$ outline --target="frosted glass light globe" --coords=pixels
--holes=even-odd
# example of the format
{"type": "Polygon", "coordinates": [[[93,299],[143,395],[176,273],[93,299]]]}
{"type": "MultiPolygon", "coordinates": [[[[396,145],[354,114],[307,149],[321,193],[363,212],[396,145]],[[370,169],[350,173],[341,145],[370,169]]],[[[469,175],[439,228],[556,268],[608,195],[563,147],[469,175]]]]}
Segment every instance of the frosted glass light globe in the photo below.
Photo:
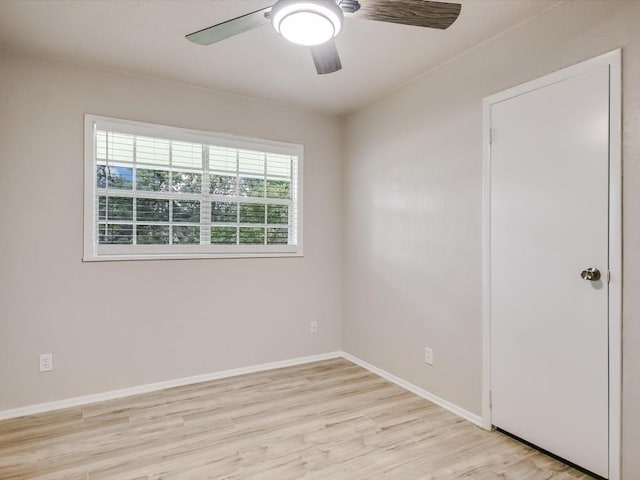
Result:
{"type": "Polygon", "coordinates": [[[285,38],[294,43],[309,46],[319,45],[324,43],[338,35],[342,29],[343,13],[339,6],[334,2],[330,0],[302,1],[285,0],[280,0],[274,6],[271,13],[272,17],[272,24],[275,30],[285,38]]]}

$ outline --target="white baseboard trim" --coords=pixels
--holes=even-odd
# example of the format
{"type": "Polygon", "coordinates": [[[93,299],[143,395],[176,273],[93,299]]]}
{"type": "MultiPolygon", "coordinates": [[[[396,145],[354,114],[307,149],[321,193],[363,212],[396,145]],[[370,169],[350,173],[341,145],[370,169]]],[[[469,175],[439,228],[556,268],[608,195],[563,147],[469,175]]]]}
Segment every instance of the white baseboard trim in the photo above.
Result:
{"type": "Polygon", "coordinates": [[[154,383],[56,401],[37,404],[8,410],[0,411],[0,420],[32,415],[104,401],[153,392],[169,388],[189,385],[247,374],[306,364],[331,359],[342,357],[403,388],[477,425],[482,427],[482,417],[472,413],[417,386],[348,353],[339,351],[322,354],[233,369],[154,383]]]}
{"type": "Polygon", "coordinates": [[[342,351],[341,356],[346,359],[409,391],[427,400],[480,427],[483,427],[483,420],[481,416],[468,411],[419,387],[394,375],[348,353],[342,351]]]}
{"type": "Polygon", "coordinates": [[[14,418],[68,408],[141,394],[148,393],[170,388],[194,384],[252,373],[261,372],[337,358],[342,357],[342,352],[338,351],[321,354],[239,368],[171,380],[105,392],[56,401],[32,405],[8,410],[0,411],[0,420],[14,418]]]}

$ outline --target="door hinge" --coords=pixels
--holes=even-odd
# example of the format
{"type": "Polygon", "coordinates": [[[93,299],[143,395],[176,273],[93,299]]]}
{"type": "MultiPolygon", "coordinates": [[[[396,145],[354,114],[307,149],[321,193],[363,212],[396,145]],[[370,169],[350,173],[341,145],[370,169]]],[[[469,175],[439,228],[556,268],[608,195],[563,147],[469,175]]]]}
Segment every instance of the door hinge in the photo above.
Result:
{"type": "Polygon", "coordinates": [[[489,145],[492,145],[493,143],[494,134],[494,130],[495,129],[491,128],[489,130],[489,145]]]}
{"type": "Polygon", "coordinates": [[[489,394],[489,406],[491,410],[492,407],[492,391],[490,391],[489,394]]]}
{"type": "Polygon", "coordinates": [[[607,274],[607,283],[610,283],[611,279],[611,273],[608,269],[607,274]]]}

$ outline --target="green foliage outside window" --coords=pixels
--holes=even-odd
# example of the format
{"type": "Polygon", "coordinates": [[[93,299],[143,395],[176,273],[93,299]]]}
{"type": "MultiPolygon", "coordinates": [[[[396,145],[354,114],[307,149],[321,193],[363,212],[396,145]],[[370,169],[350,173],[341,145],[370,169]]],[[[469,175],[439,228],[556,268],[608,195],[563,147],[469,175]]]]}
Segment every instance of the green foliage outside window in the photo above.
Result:
{"type": "Polygon", "coordinates": [[[285,224],[289,223],[289,207],[286,205],[277,205],[271,204],[267,206],[267,224],[285,224]]]}
{"type": "Polygon", "coordinates": [[[265,209],[266,205],[262,204],[246,203],[241,203],[240,206],[240,212],[239,219],[240,223],[258,223],[263,224],[265,221],[265,209]]]}
{"type": "Polygon", "coordinates": [[[228,245],[233,245],[237,244],[238,234],[238,228],[229,226],[216,226],[211,228],[211,244],[228,245]]]}
{"type": "Polygon", "coordinates": [[[169,244],[169,226],[161,225],[137,225],[137,233],[136,238],[137,244],[169,244]]]}
{"type": "Polygon", "coordinates": [[[142,169],[138,168],[136,174],[137,174],[136,181],[136,188],[139,190],[146,191],[165,192],[169,191],[170,177],[170,171],[160,170],[142,169]]]}
{"type": "Polygon", "coordinates": [[[99,220],[122,220],[129,221],[133,220],[133,199],[129,197],[113,197],[100,196],[99,201],[98,212],[99,220]]]}
{"type": "Polygon", "coordinates": [[[267,244],[288,244],[288,228],[267,228],[267,244]]]}
{"type": "Polygon", "coordinates": [[[291,199],[291,185],[290,181],[271,180],[267,180],[267,188],[266,195],[268,198],[283,199],[291,199]]]}
{"type": "Polygon", "coordinates": [[[137,221],[146,222],[169,222],[169,200],[150,199],[138,198],[136,201],[136,207],[137,221]]]}
{"type": "Polygon", "coordinates": [[[99,224],[98,230],[99,242],[102,244],[133,244],[133,226],[125,224],[99,224]]]}
{"type": "Polygon", "coordinates": [[[265,182],[263,178],[240,177],[239,182],[239,195],[243,196],[252,197],[265,197],[265,182]]]}
{"type": "Polygon", "coordinates": [[[265,243],[265,229],[260,227],[239,227],[239,243],[242,244],[261,245],[265,243]]]}
{"type": "Polygon", "coordinates": [[[289,243],[290,223],[295,224],[295,204],[292,200],[293,161],[291,157],[259,152],[209,147],[209,157],[203,156],[203,145],[124,134],[98,132],[97,161],[95,165],[95,185],[99,190],[97,212],[98,244],[113,244],[167,245],[172,244],[197,245],[210,243],[214,245],[285,245],[289,243]],[[203,178],[208,178],[209,185],[203,185],[203,178]],[[208,167],[204,162],[209,158],[208,167]]]}
{"type": "Polygon", "coordinates": [[[211,221],[215,223],[237,223],[238,208],[238,203],[222,202],[212,202],[211,207],[211,221]]]}
{"type": "Polygon", "coordinates": [[[173,208],[173,222],[179,222],[200,223],[200,201],[189,201],[175,200],[172,202],[173,208]]]}
{"type": "Polygon", "coordinates": [[[174,225],[172,228],[172,240],[173,244],[200,244],[200,227],[196,226],[174,225]]]}
{"type": "Polygon", "coordinates": [[[215,195],[228,196],[235,195],[236,191],[236,176],[214,175],[210,176],[210,193],[215,195]]]}
{"type": "Polygon", "coordinates": [[[174,192],[185,193],[200,193],[202,189],[202,174],[183,172],[172,172],[172,189],[174,192]]]}

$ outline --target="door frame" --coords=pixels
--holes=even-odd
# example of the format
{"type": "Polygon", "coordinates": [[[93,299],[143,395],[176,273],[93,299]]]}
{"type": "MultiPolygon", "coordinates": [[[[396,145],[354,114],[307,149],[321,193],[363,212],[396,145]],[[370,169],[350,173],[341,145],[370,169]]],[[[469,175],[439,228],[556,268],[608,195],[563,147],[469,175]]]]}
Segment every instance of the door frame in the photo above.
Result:
{"type": "Polygon", "coordinates": [[[482,427],[492,429],[491,392],[491,310],[490,306],[491,250],[491,108],[494,104],[571,78],[608,65],[610,70],[609,179],[609,296],[608,300],[609,332],[609,480],[621,480],[621,429],[622,335],[622,127],[622,80],[621,75],[622,61],[621,48],[487,97],[483,99],[483,352],[482,427]]]}

